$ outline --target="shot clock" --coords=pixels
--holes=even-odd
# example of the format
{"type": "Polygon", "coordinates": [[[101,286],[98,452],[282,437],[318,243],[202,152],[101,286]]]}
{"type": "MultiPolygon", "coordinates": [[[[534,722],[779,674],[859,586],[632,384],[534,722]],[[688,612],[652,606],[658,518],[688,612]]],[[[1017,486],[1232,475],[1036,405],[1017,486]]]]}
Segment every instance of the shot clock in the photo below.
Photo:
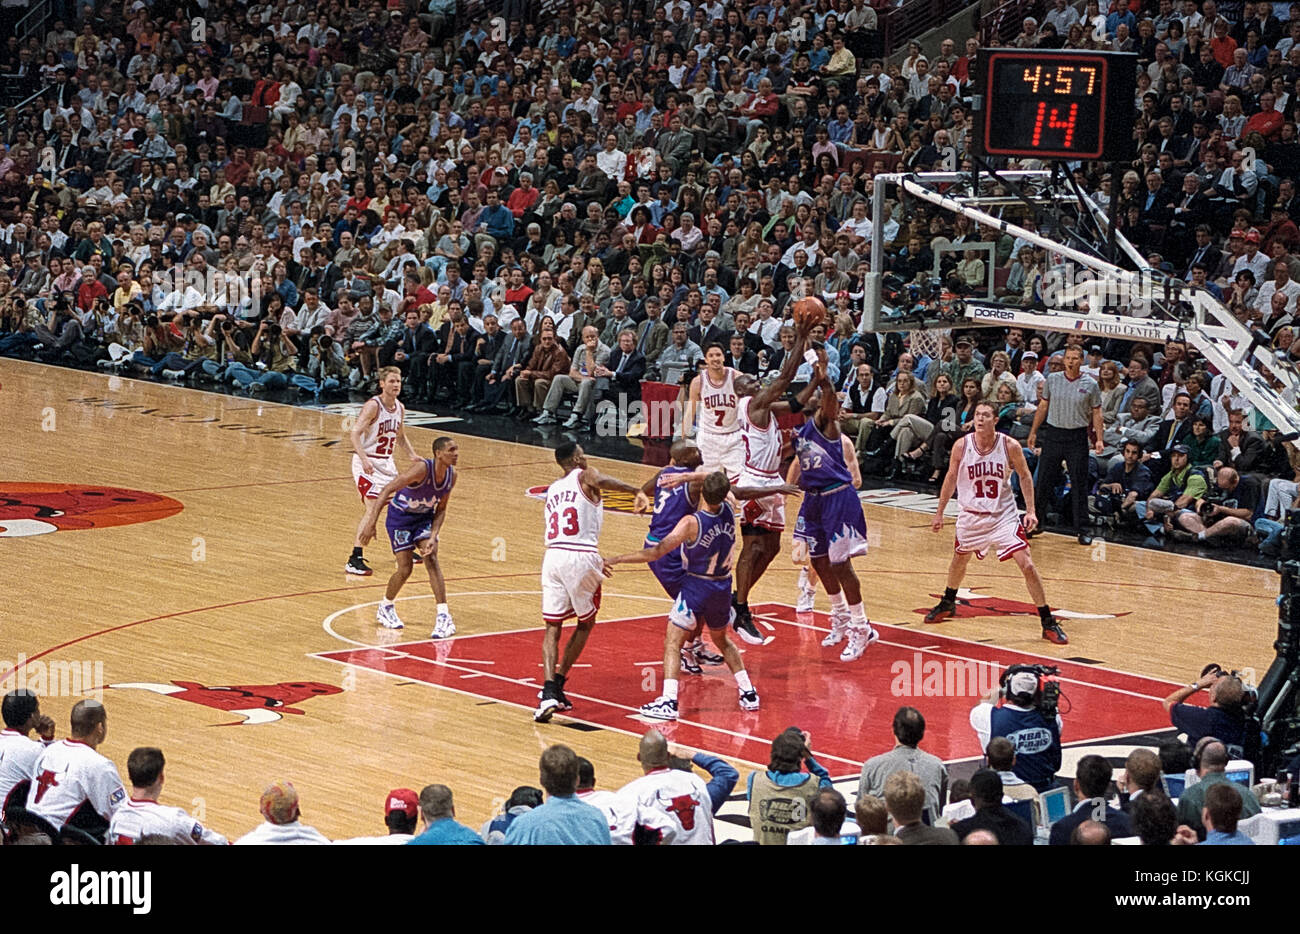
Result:
{"type": "Polygon", "coordinates": [[[984,155],[1066,160],[1116,160],[1132,158],[1136,56],[1130,53],[1103,53],[1080,51],[1032,51],[1013,49],[981,49],[978,58],[982,73],[983,109],[977,116],[977,141],[984,155]]]}

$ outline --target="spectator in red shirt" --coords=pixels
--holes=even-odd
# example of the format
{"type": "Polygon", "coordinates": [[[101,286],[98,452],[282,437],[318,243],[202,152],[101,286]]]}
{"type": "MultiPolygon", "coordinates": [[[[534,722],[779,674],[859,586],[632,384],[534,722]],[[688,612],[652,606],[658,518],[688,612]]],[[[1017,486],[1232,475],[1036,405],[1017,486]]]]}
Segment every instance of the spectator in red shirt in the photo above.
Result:
{"type": "Polygon", "coordinates": [[[84,312],[92,308],[96,300],[107,297],[108,293],[106,287],[99,281],[93,266],[88,264],[82,268],[82,277],[77,290],[77,308],[84,312]]]}
{"type": "Polygon", "coordinates": [[[525,309],[528,300],[535,291],[525,283],[523,269],[516,267],[510,271],[504,297],[505,304],[513,305],[520,310],[525,309]]]}
{"type": "Polygon", "coordinates": [[[1285,120],[1284,115],[1275,109],[1275,95],[1270,91],[1264,91],[1259,98],[1259,112],[1250,117],[1245,124],[1241,135],[1243,139],[1253,132],[1258,132],[1267,142],[1276,142],[1280,137],[1282,127],[1285,120]]]}
{"type": "Polygon", "coordinates": [[[226,181],[238,188],[245,183],[251,170],[251,166],[246,160],[246,151],[243,146],[235,148],[232,160],[224,167],[226,181]]]}
{"type": "Polygon", "coordinates": [[[516,219],[521,219],[526,212],[535,204],[539,196],[539,192],[533,185],[533,180],[531,174],[525,172],[520,174],[518,187],[507,198],[506,205],[516,219]]]}
{"type": "Polygon", "coordinates": [[[774,93],[771,81],[765,77],[759,80],[758,89],[750,98],[746,105],[738,110],[738,125],[746,130],[745,146],[749,146],[758,128],[766,124],[777,114],[779,106],[779,97],[774,93]]]}

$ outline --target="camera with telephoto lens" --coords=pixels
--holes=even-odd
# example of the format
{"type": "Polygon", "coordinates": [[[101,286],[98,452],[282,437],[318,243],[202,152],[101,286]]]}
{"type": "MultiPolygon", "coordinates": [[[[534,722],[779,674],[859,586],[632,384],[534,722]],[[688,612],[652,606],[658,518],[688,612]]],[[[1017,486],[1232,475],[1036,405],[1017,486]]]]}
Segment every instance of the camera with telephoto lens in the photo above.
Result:
{"type": "Polygon", "coordinates": [[[1039,664],[1017,664],[1009,667],[999,679],[1003,696],[1014,699],[1022,706],[1032,707],[1047,719],[1052,720],[1057,716],[1061,694],[1060,683],[1053,677],[1059,674],[1059,667],[1039,664]],[[1009,689],[1010,678],[1019,673],[1029,673],[1035,676],[1037,680],[1036,688],[1032,695],[1024,694],[1010,694],[1009,689]]]}

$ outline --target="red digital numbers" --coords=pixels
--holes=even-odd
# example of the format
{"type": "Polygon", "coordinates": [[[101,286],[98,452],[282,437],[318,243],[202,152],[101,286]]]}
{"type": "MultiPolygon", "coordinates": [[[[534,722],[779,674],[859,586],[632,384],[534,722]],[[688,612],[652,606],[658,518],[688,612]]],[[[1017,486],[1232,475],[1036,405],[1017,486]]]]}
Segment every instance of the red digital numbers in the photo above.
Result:
{"type": "Polygon", "coordinates": [[[1069,104],[1068,115],[1064,118],[1060,117],[1061,109],[1055,106],[1049,107],[1046,102],[1040,102],[1037,106],[1037,110],[1031,140],[1031,145],[1036,148],[1040,146],[1044,127],[1054,130],[1063,130],[1064,134],[1061,148],[1067,151],[1071,148],[1077,122],[1078,103],[1069,104]]]}

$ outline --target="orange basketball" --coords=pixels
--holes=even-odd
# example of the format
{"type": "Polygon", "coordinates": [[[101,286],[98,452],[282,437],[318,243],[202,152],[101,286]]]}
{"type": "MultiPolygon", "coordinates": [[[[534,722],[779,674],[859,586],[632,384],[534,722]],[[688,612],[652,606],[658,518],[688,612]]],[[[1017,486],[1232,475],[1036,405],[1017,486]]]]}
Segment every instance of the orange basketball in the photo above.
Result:
{"type": "Polygon", "coordinates": [[[795,302],[792,311],[793,318],[796,323],[801,325],[805,323],[812,327],[825,322],[827,318],[827,310],[821,299],[814,297],[806,297],[795,302]]]}

